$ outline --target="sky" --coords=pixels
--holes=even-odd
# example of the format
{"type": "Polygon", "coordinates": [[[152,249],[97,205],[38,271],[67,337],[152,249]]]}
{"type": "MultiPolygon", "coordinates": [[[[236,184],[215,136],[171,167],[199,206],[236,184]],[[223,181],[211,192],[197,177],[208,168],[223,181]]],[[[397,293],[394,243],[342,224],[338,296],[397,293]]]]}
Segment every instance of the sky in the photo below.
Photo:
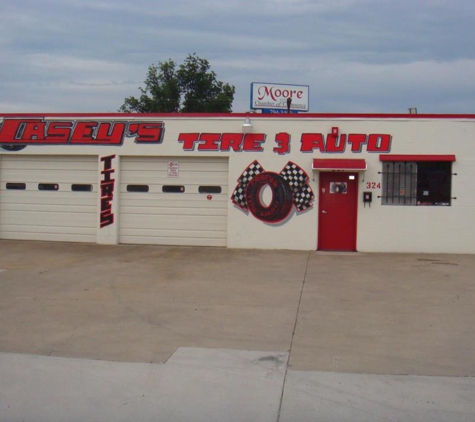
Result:
{"type": "Polygon", "coordinates": [[[218,80],[236,86],[232,112],[247,112],[250,106],[250,86],[252,82],[309,85],[309,112],[321,113],[407,113],[409,108],[416,107],[419,113],[475,113],[475,1],[469,0],[137,0],[0,0],[0,113],[55,112],[76,113],[116,112],[128,96],[139,96],[149,66],[170,59],[181,64],[190,53],[208,60],[218,80]]]}

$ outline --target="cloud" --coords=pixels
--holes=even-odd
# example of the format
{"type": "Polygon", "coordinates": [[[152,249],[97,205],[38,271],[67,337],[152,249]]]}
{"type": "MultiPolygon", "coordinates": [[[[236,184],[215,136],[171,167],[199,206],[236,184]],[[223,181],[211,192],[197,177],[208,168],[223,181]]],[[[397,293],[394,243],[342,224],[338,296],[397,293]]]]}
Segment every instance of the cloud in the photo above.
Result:
{"type": "Polygon", "coordinates": [[[172,0],[134,0],[82,0],[17,0],[0,4],[0,86],[2,111],[17,110],[23,106],[51,111],[94,111],[116,110],[127,96],[139,94],[138,87],[143,85],[148,66],[170,58],[180,63],[191,52],[209,60],[219,79],[236,86],[234,111],[245,111],[249,106],[249,87],[251,82],[272,82],[310,85],[311,110],[320,111],[356,112],[360,111],[391,112],[420,104],[429,112],[474,112],[475,100],[470,98],[475,56],[475,3],[471,0],[401,0],[397,2],[370,0],[227,0],[180,1],[172,0]]]}

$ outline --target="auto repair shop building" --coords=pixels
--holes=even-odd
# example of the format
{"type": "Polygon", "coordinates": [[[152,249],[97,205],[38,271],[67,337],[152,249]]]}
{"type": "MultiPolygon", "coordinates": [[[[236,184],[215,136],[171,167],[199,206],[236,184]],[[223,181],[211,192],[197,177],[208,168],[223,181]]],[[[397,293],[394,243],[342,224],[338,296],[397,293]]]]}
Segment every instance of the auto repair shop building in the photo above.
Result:
{"type": "Polygon", "coordinates": [[[51,114],[2,114],[0,120],[0,239],[20,239],[101,243],[215,246],[241,248],[393,252],[475,253],[475,115],[234,114],[51,114]]]}

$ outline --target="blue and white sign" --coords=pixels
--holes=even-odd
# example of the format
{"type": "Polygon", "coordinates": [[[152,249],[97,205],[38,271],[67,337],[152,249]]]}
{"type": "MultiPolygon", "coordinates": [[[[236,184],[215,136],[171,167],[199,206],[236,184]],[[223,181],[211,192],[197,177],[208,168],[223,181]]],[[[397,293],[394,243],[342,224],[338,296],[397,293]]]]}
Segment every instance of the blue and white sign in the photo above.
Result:
{"type": "Polygon", "coordinates": [[[309,111],[309,85],[294,85],[267,83],[251,83],[251,109],[260,109],[287,110],[287,99],[291,99],[290,111],[309,111]]]}
{"type": "MultiPolygon", "coordinates": [[[[265,114],[286,114],[288,113],[287,109],[262,109],[262,113],[265,114]]],[[[292,110],[291,108],[290,113],[293,114],[298,114],[299,111],[297,110],[292,110]]]]}

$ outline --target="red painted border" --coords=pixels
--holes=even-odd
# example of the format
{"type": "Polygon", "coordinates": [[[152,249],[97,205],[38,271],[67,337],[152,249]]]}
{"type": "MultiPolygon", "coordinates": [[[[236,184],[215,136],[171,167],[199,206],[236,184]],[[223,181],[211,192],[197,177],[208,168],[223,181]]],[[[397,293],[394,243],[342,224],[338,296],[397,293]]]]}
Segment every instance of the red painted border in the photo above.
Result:
{"type": "Polygon", "coordinates": [[[456,162],[456,156],[454,155],[408,155],[386,154],[384,155],[380,155],[380,161],[417,161],[422,162],[433,161],[437,161],[456,162]]]}
{"type": "Polygon", "coordinates": [[[475,114],[389,114],[349,113],[312,113],[290,114],[238,113],[146,113],[142,114],[136,113],[53,113],[4,113],[0,114],[0,118],[21,118],[40,117],[89,118],[94,117],[119,118],[123,119],[130,118],[142,119],[147,118],[214,118],[218,119],[231,118],[242,118],[249,117],[253,119],[340,119],[405,119],[410,120],[433,119],[464,119],[475,120],[475,114]]]}
{"type": "Polygon", "coordinates": [[[348,170],[366,170],[367,168],[366,161],[363,159],[314,159],[312,169],[333,169],[337,170],[341,169],[348,170]]]}

